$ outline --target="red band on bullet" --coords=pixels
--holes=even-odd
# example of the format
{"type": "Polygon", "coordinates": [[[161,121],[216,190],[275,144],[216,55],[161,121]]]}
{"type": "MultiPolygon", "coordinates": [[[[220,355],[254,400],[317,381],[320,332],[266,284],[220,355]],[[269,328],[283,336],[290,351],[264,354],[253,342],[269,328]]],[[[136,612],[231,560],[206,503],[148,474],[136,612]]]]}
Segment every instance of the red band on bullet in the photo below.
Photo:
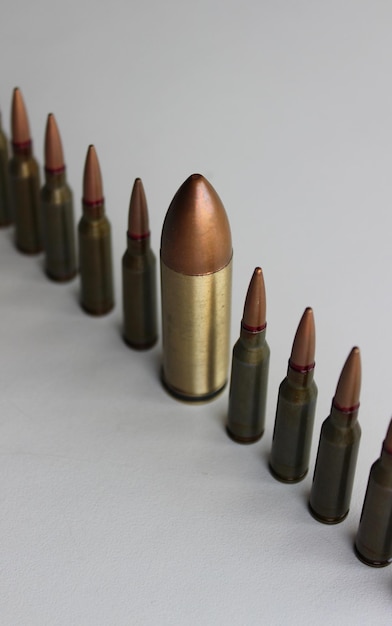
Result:
{"type": "Polygon", "coordinates": [[[147,232],[142,234],[143,235],[137,235],[133,234],[128,231],[127,234],[130,239],[137,241],[143,240],[148,238],[149,236],[150,238],[150,231],[147,232]]]}
{"type": "Polygon", "coordinates": [[[334,399],[333,403],[334,407],[341,412],[346,414],[351,413],[359,409],[360,403],[358,402],[357,404],[350,407],[344,407],[340,406],[334,399]]]}
{"type": "Polygon", "coordinates": [[[103,197],[98,200],[94,201],[90,201],[83,198],[83,202],[86,206],[94,208],[97,207],[102,206],[104,202],[104,197],[103,197]]]}
{"type": "Polygon", "coordinates": [[[47,172],[49,174],[59,174],[64,172],[66,168],[65,169],[65,164],[64,166],[57,168],[51,168],[45,167],[45,172],[47,172]]]}
{"type": "Polygon", "coordinates": [[[289,364],[290,368],[300,373],[306,373],[313,370],[315,367],[315,362],[312,363],[304,366],[295,364],[293,361],[289,360],[289,364]]]}
{"type": "Polygon", "coordinates": [[[31,147],[32,143],[31,139],[28,140],[24,142],[18,142],[12,141],[12,145],[15,150],[23,150],[27,149],[31,147]]]}
{"type": "Polygon", "coordinates": [[[267,323],[264,324],[260,326],[256,327],[249,326],[242,322],[242,328],[247,331],[253,333],[257,333],[262,331],[266,328],[267,324],[267,323]]]}

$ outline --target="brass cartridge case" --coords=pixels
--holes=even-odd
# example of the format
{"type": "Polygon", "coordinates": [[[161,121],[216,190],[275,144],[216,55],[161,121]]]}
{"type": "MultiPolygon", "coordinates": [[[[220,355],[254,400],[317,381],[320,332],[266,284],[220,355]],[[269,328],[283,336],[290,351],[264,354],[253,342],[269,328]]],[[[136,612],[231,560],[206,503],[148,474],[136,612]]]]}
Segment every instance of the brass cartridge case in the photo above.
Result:
{"type": "Polygon", "coordinates": [[[231,300],[232,256],[231,233],[225,210],[219,196],[207,180],[198,173],[188,178],[178,191],[169,207],[163,227],[161,245],[162,328],[163,342],[163,367],[162,378],[165,386],[176,397],[190,401],[204,401],[213,397],[223,389],[227,381],[231,300]]]}
{"type": "Polygon", "coordinates": [[[28,254],[36,254],[42,251],[42,219],[40,201],[40,182],[39,167],[37,161],[32,156],[31,145],[24,146],[13,144],[13,155],[10,161],[10,171],[11,195],[15,225],[15,242],[18,249],[22,252],[28,254]]]}
{"type": "Polygon", "coordinates": [[[1,126],[1,116],[0,118],[0,227],[5,227],[12,223],[11,200],[10,195],[9,172],[8,140],[1,126]]]}

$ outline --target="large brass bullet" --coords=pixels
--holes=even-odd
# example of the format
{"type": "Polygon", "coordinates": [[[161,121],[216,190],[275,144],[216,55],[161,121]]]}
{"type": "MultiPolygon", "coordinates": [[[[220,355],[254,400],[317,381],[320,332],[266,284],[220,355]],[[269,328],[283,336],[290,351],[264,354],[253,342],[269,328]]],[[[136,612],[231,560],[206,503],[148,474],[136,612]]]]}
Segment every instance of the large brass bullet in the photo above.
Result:
{"type": "Polygon", "coordinates": [[[124,337],[127,344],[136,349],[147,349],[156,343],[157,337],[156,292],[156,260],[150,246],[150,235],[147,204],[143,186],[141,179],[137,178],[134,183],[130,200],[127,239],[127,248],[122,259],[123,301],[124,337]]]}
{"type": "Polygon", "coordinates": [[[102,180],[98,159],[94,146],[90,145],[86,157],[83,182],[83,198],[82,203],[83,213],[78,226],[80,275],[81,281],[81,305],[87,313],[98,316],[108,313],[114,306],[112,262],[111,237],[111,229],[110,224],[104,213],[104,202],[102,180]]]}
{"type": "Polygon", "coordinates": [[[359,559],[366,564],[375,567],[382,567],[388,565],[392,562],[392,419],[391,421],[382,448],[380,457],[374,463],[371,468],[359,525],[355,541],[355,552],[359,559]]]}
{"type": "Polygon", "coordinates": [[[12,223],[12,217],[9,180],[9,167],[8,144],[7,138],[2,128],[1,117],[0,113],[0,227],[5,227],[12,223]]]}
{"type": "Polygon", "coordinates": [[[12,129],[12,143],[13,155],[10,162],[11,199],[15,224],[15,242],[18,249],[26,254],[34,254],[42,251],[42,221],[40,201],[40,180],[38,163],[33,156],[29,125],[26,110],[20,89],[15,88],[13,93],[11,123],[12,129]]]}
{"type": "Polygon", "coordinates": [[[317,387],[313,379],[315,363],[315,330],[313,312],[308,306],[301,319],[294,340],[286,377],[282,382],[279,390],[271,453],[269,463],[272,474],[279,480],[283,482],[297,482],[303,479],[308,472],[309,460],[317,396],[317,387]]]}
{"type": "Polygon", "coordinates": [[[233,349],[227,428],[227,432],[232,439],[239,443],[252,443],[260,439],[264,432],[270,350],[266,340],[266,301],[264,280],[261,268],[257,267],[254,271],[247,293],[241,325],[240,336],[233,349]]]}
{"type": "Polygon", "coordinates": [[[329,524],[334,524],[343,521],[348,514],[354,478],[361,433],[361,429],[357,420],[359,405],[359,398],[361,382],[361,365],[359,348],[354,347],[348,356],[339,379],[330,414],[322,426],[309,503],[310,512],[318,521],[329,524]]]}
{"type": "Polygon", "coordinates": [[[43,219],[43,237],[45,257],[45,270],[50,279],[61,282],[71,280],[77,273],[75,246],[75,230],[72,193],[66,181],[66,170],[63,156],[62,143],[54,115],[50,113],[47,120],[45,139],[45,183],[41,191],[41,195],[43,219]]]}
{"type": "Polygon", "coordinates": [[[227,381],[231,300],[232,254],[231,232],[225,209],[216,191],[202,175],[194,174],[188,178],[178,190],[170,205],[164,221],[161,242],[162,329],[163,337],[163,383],[174,396],[189,401],[209,400],[223,389],[227,381]]]}

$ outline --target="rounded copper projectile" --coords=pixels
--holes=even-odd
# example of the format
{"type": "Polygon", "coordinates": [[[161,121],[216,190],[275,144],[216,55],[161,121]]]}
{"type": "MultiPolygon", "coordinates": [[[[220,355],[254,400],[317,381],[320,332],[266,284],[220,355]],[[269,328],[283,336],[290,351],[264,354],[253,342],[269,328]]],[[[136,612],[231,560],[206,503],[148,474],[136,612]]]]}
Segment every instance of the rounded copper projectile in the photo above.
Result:
{"type": "Polygon", "coordinates": [[[292,348],[290,359],[290,367],[301,372],[307,371],[314,368],[315,350],[315,328],[313,312],[312,308],[307,307],[303,314],[297,329],[292,348]]]}
{"type": "Polygon", "coordinates": [[[55,117],[52,112],[48,115],[45,134],[45,169],[52,173],[59,173],[65,170],[65,166],[62,145],[61,139],[55,117]]]}
{"type": "Polygon", "coordinates": [[[132,190],[129,208],[128,227],[128,236],[132,239],[140,240],[150,236],[149,226],[149,222],[147,204],[146,198],[142,181],[140,178],[136,178],[132,190]]]}
{"type": "Polygon", "coordinates": [[[12,142],[15,146],[20,147],[29,146],[31,142],[29,123],[27,113],[22,94],[19,88],[16,87],[13,92],[11,111],[11,120],[12,142]]]}
{"type": "Polygon", "coordinates": [[[351,412],[359,407],[359,401],[361,382],[361,366],[360,351],[358,347],[354,347],[351,351],[345,363],[340,376],[333,402],[336,408],[345,412],[351,412]]]}
{"type": "Polygon", "coordinates": [[[201,174],[193,174],[184,182],[175,195],[169,207],[163,226],[161,244],[161,258],[165,265],[176,272],[188,275],[203,275],[216,272],[228,264],[232,256],[232,245],[230,227],[224,207],[217,193],[210,183],[201,174]]]}
{"type": "Polygon", "coordinates": [[[391,418],[387,432],[386,436],[383,443],[383,450],[385,450],[388,454],[392,455],[392,420],[391,418]]]}
{"type": "Polygon", "coordinates": [[[242,327],[251,332],[258,332],[262,330],[266,327],[266,299],[265,286],[262,269],[260,267],[256,267],[249,285],[245,301],[242,322],[242,327]]]}
{"type": "Polygon", "coordinates": [[[84,170],[83,183],[83,202],[90,205],[102,204],[104,199],[103,196],[103,187],[100,167],[96,151],[94,146],[90,145],[87,152],[84,170]]]}

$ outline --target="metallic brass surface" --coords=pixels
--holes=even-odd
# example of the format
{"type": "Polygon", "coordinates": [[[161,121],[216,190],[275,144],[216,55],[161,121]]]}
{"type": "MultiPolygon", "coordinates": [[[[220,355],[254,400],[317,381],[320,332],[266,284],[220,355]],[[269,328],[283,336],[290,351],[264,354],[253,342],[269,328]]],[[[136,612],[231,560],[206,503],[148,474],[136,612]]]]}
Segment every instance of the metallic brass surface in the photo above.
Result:
{"type": "Polygon", "coordinates": [[[60,282],[70,280],[76,275],[77,271],[75,245],[75,230],[72,193],[65,180],[65,172],[55,173],[45,171],[46,182],[41,191],[41,195],[43,218],[43,235],[45,258],[45,269],[49,278],[60,282]]]}
{"type": "Polygon", "coordinates": [[[1,117],[0,119],[0,227],[5,227],[12,223],[12,217],[10,193],[9,174],[9,167],[8,144],[7,138],[1,127],[1,117]]]}
{"type": "Polygon", "coordinates": [[[174,395],[184,399],[200,401],[208,399],[224,388],[227,380],[231,299],[232,260],[225,267],[214,273],[198,276],[184,275],[169,268],[161,260],[162,300],[163,354],[163,382],[174,395]]]}
{"type": "Polygon", "coordinates": [[[18,249],[23,252],[29,254],[35,254],[42,251],[42,221],[40,201],[40,180],[38,163],[33,157],[31,151],[31,147],[21,148],[14,148],[14,154],[10,161],[11,200],[12,204],[15,224],[15,242],[18,249]]]}

